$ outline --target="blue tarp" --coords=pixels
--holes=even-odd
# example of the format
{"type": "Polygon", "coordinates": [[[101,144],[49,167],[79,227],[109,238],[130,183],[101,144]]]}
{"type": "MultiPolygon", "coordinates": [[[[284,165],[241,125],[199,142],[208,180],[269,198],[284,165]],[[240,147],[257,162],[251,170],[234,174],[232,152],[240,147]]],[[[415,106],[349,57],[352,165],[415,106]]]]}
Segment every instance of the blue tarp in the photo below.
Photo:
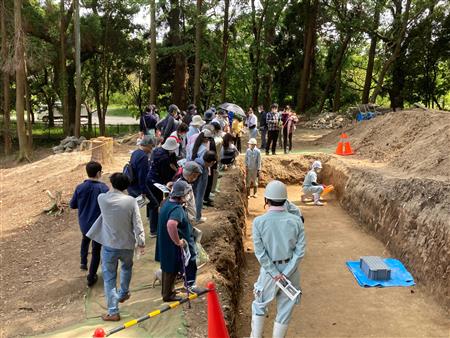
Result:
{"type": "Polygon", "coordinates": [[[372,280],[368,278],[360,268],[360,261],[347,261],[346,264],[350,271],[354,276],[358,283],[362,287],[382,287],[405,286],[411,286],[415,285],[413,277],[406,269],[401,262],[395,259],[390,258],[382,259],[391,270],[391,280],[382,281],[372,280]]]}

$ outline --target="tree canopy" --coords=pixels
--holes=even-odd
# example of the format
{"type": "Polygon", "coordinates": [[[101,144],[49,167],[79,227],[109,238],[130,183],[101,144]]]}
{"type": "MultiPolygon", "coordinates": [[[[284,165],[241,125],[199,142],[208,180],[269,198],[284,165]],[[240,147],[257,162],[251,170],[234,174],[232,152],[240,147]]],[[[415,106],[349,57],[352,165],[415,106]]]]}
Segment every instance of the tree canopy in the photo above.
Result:
{"type": "Polygon", "coordinates": [[[292,106],[299,113],[311,115],[325,110],[339,111],[353,105],[370,102],[389,106],[396,109],[418,101],[428,107],[448,108],[450,97],[450,6],[448,0],[223,0],[151,0],[1,0],[2,57],[0,64],[2,72],[2,105],[4,141],[8,138],[9,112],[16,109],[16,75],[19,53],[23,54],[28,92],[34,104],[47,104],[50,113],[57,100],[62,102],[64,113],[64,128],[67,135],[74,134],[76,126],[76,67],[74,9],[78,1],[81,9],[80,27],[81,99],[91,111],[97,110],[102,133],[111,98],[118,94],[137,116],[151,100],[162,108],[174,103],[184,109],[194,101],[201,111],[225,101],[234,102],[246,108],[263,104],[267,110],[271,102],[292,106]],[[14,38],[15,28],[14,15],[20,9],[24,46],[23,53],[14,38]],[[152,5],[155,15],[152,35],[150,14],[152,5]]]}

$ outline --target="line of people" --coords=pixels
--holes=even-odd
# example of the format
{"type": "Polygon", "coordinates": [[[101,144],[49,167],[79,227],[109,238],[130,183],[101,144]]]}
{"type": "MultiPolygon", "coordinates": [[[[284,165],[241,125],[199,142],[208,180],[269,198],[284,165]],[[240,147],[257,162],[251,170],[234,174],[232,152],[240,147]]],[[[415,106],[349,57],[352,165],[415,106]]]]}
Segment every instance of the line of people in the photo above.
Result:
{"type": "MultiPolygon", "coordinates": [[[[106,321],[120,321],[119,305],[131,297],[129,289],[132,274],[133,258],[136,249],[143,255],[145,248],[145,234],[137,200],[145,200],[150,227],[150,238],[156,238],[155,260],[161,263],[162,300],[168,302],[180,300],[174,289],[176,278],[181,274],[184,278],[186,291],[197,293],[200,289],[196,286],[197,260],[201,232],[195,225],[205,222],[206,218],[202,216],[202,208],[213,205],[213,198],[218,190],[219,171],[233,165],[239,152],[236,135],[243,132],[243,119],[226,111],[216,111],[213,107],[206,111],[203,119],[194,108],[187,114],[181,114],[175,105],[170,105],[168,117],[158,121],[155,108],[150,106],[141,121],[141,131],[137,149],[132,152],[129,163],[125,165],[123,172],[111,174],[110,181],[112,188],[101,182],[102,166],[96,162],[89,162],[86,166],[88,179],[77,187],[70,203],[71,208],[78,209],[80,227],[82,234],[80,269],[89,270],[87,276],[88,286],[94,285],[98,279],[97,272],[101,257],[105,294],[108,311],[102,318],[106,321]],[[121,262],[120,288],[117,290],[117,268],[121,262]],[[92,243],[92,257],[89,269],[87,255],[90,243],[92,243]],[[169,191],[168,197],[164,191],[169,191]]],[[[249,139],[245,157],[247,192],[248,197],[257,197],[258,181],[262,163],[256,139],[253,137],[249,139]]],[[[266,189],[265,198],[272,211],[279,211],[276,207],[282,207],[290,213],[296,215],[303,223],[303,218],[299,209],[285,198],[275,197],[279,188],[266,189]]],[[[313,193],[315,203],[320,188],[317,184],[317,172],[322,167],[315,164],[311,174],[305,181],[305,193],[313,193]]],[[[251,112],[246,120],[249,132],[255,133],[257,123],[251,112]]],[[[269,132],[269,141],[276,141],[275,134],[269,132]]],[[[260,315],[264,308],[257,304],[261,310],[253,309],[260,315]]],[[[275,104],[271,115],[277,115],[275,104]]],[[[288,315],[283,321],[289,320],[288,315]]]]}
{"type": "Polygon", "coordinates": [[[137,199],[144,201],[150,226],[150,238],[156,238],[155,260],[160,262],[162,281],[162,297],[165,302],[180,300],[174,290],[175,280],[180,274],[184,276],[186,289],[190,292],[199,292],[195,283],[197,270],[196,258],[202,232],[194,226],[207,220],[201,215],[204,207],[213,206],[214,194],[218,192],[219,170],[233,165],[239,153],[235,144],[236,139],[231,133],[228,111],[216,111],[213,107],[206,111],[203,118],[198,114],[194,105],[190,105],[187,113],[182,114],[176,105],[170,105],[165,119],[160,119],[155,106],[149,106],[141,118],[138,148],[131,153],[130,160],[124,167],[123,171],[110,176],[111,190],[101,181],[102,167],[100,163],[90,161],[86,166],[88,179],[76,188],[70,203],[71,208],[78,209],[79,220],[82,239],[80,250],[80,269],[89,271],[87,277],[87,286],[92,287],[98,280],[97,271],[101,260],[108,313],[101,317],[106,321],[120,321],[119,304],[131,298],[129,287],[132,274],[133,258],[135,250],[143,254],[145,249],[145,234],[137,199]],[[116,288],[119,261],[121,265],[120,276],[120,289],[116,288]],[[91,262],[88,268],[88,253],[90,244],[92,248],[91,262]],[[171,192],[166,197],[165,189],[171,192]]]}

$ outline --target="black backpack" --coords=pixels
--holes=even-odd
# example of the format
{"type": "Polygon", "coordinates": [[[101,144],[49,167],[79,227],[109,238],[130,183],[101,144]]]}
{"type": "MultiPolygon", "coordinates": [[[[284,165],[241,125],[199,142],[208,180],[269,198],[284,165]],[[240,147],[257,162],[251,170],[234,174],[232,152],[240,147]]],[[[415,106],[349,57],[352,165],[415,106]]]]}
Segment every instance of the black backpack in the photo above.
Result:
{"type": "Polygon", "coordinates": [[[134,182],[134,174],[133,169],[129,161],[128,163],[126,163],[123,169],[123,174],[124,174],[129,178],[130,182],[130,184],[133,184],[134,182]]]}

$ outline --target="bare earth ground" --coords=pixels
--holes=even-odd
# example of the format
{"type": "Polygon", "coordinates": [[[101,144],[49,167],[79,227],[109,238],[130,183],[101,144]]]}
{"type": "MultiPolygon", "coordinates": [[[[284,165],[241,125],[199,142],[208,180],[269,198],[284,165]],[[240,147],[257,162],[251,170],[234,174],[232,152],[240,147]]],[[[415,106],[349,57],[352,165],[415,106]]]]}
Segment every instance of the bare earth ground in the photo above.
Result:
{"type": "MultiPolygon", "coordinates": [[[[66,206],[76,185],[85,179],[84,165],[91,157],[86,153],[52,155],[37,162],[10,169],[1,170],[1,190],[0,194],[1,212],[1,305],[0,314],[2,322],[2,337],[12,336],[44,332],[82,320],[84,315],[85,274],[79,271],[79,250],[80,236],[76,213],[67,208],[62,216],[56,217],[43,214],[43,209],[51,204],[45,190],[62,191],[62,199],[66,206]]],[[[121,147],[116,147],[116,157],[113,164],[104,168],[105,176],[113,171],[122,169],[128,150],[121,147]]]]}
{"type": "MultiPolygon", "coordinates": [[[[74,189],[85,178],[84,165],[89,159],[88,155],[74,153],[51,156],[37,162],[10,169],[0,169],[1,265],[0,307],[1,337],[27,335],[49,332],[80,322],[84,319],[85,274],[79,271],[79,234],[76,212],[68,212],[59,217],[43,215],[41,210],[50,204],[44,190],[63,191],[63,201],[68,202],[74,189]]],[[[421,288],[416,287],[413,294],[406,288],[376,289],[360,289],[344,265],[346,259],[357,259],[367,249],[373,250],[368,253],[388,256],[380,243],[365,233],[337,206],[332,204],[325,207],[327,212],[310,207],[301,207],[305,214],[308,239],[308,252],[302,267],[302,279],[305,295],[295,314],[298,323],[292,325],[289,334],[307,336],[449,336],[450,324],[441,309],[430,300],[421,288]],[[364,308],[361,300],[367,297],[368,306],[364,308]],[[330,294],[337,294],[332,299],[326,298],[330,294]]],[[[294,141],[294,152],[319,151],[333,153],[338,139],[338,132],[334,132],[324,139],[315,140],[330,131],[315,131],[298,129],[294,141]]],[[[247,256],[248,267],[244,268],[246,286],[239,321],[243,325],[237,330],[240,336],[249,334],[251,290],[258,272],[252,253],[247,256]]],[[[392,169],[400,176],[405,175],[404,168],[387,166],[384,160],[367,159],[356,156],[347,160],[356,166],[375,168],[381,172],[392,169]]],[[[205,323],[203,305],[194,305],[194,311],[187,316],[190,335],[201,337],[205,323]]],[[[115,146],[115,162],[104,169],[105,175],[121,169],[129,157],[128,153],[133,147],[115,146]]],[[[220,220],[222,206],[217,204],[215,209],[206,211],[206,216],[212,220],[220,220]]],[[[262,212],[262,202],[258,201],[257,211],[253,205],[250,213],[262,212]]],[[[268,321],[266,336],[270,336],[272,324],[268,321]]],[[[366,158],[370,151],[361,147],[361,152],[366,158]]],[[[437,164],[447,163],[436,154],[437,164]]],[[[439,176],[445,172],[445,167],[439,166],[439,176]]],[[[424,175],[421,166],[415,175],[424,175]]],[[[224,187],[223,194],[232,187],[224,187]]],[[[439,135],[447,137],[444,130],[439,135]]],[[[300,196],[294,195],[294,200],[298,200],[300,196]]]]}
{"type": "MultiPolygon", "coordinates": [[[[295,308],[288,332],[288,337],[449,337],[450,321],[447,313],[434,302],[430,298],[421,287],[403,288],[361,288],[345,265],[346,260],[358,260],[361,255],[389,256],[382,243],[363,231],[360,226],[337,205],[330,200],[325,207],[318,207],[300,203],[300,188],[296,186],[289,186],[289,198],[302,209],[305,219],[305,227],[307,243],[307,249],[305,257],[301,264],[301,282],[303,293],[301,304],[295,308]]],[[[238,337],[248,337],[250,333],[252,290],[253,284],[256,280],[259,272],[259,264],[254,256],[251,238],[251,222],[254,217],[263,213],[263,198],[249,199],[249,214],[246,241],[245,241],[247,264],[244,270],[244,290],[239,313],[243,317],[238,329],[238,337]]],[[[271,336],[276,307],[272,305],[265,326],[265,337],[271,336]]],[[[263,189],[260,189],[259,196],[263,196],[263,189]]]]}
{"type": "MultiPolygon", "coordinates": [[[[68,154],[52,155],[36,162],[9,169],[1,169],[0,205],[1,229],[0,318],[1,322],[0,337],[13,337],[55,332],[67,332],[65,328],[78,327],[86,320],[85,297],[88,291],[86,284],[86,273],[79,271],[79,253],[80,235],[76,211],[70,210],[67,205],[77,184],[85,179],[84,164],[90,160],[89,153],[70,153],[68,154]],[[42,213],[43,209],[51,205],[45,191],[62,191],[62,200],[67,208],[61,216],[49,216],[42,213]]],[[[193,311],[185,311],[188,318],[185,324],[192,336],[203,337],[206,327],[204,302],[193,302],[193,311]]],[[[103,181],[108,184],[108,175],[116,171],[121,171],[129,156],[129,151],[136,148],[132,146],[114,145],[115,156],[113,164],[104,166],[103,181]]],[[[220,220],[223,216],[221,198],[219,193],[217,208],[207,208],[204,213],[209,219],[207,224],[221,224],[220,220]]],[[[207,280],[211,280],[211,269],[208,264],[199,277],[199,285],[205,285],[207,280]]],[[[149,284],[153,279],[153,267],[148,266],[148,275],[143,277],[149,284]]],[[[223,185],[222,194],[227,197],[229,189],[235,189],[234,185],[223,185]]],[[[101,291],[102,287],[102,279],[94,288],[101,291]]],[[[151,310],[158,307],[159,303],[151,303],[151,310]]],[[[59,333],[59,337],[68,337],[67,333],[59,333]]],[[[208,231],[204,228],[204,237],[208,237],[208,231]]],[[[104,309],[96,313],[97,317],[103,313],[104,309]]],[[[71,336],[75,337],[79,331],[74,331],[71,336]]],[[[159,293],[159,289],[151,292],[159,293]]],[[[142,315],[145,311],[134,316],[142,315]]],[[[184,311],[180,308],[175,311],[184,311]]],[[[128,315],[125,320],[131,319],[128,315]]],[[[100,302],[104,305],[102,297],[100,302]]],[[[109,327],[115,326],[113,322],[109,327]]]]}

